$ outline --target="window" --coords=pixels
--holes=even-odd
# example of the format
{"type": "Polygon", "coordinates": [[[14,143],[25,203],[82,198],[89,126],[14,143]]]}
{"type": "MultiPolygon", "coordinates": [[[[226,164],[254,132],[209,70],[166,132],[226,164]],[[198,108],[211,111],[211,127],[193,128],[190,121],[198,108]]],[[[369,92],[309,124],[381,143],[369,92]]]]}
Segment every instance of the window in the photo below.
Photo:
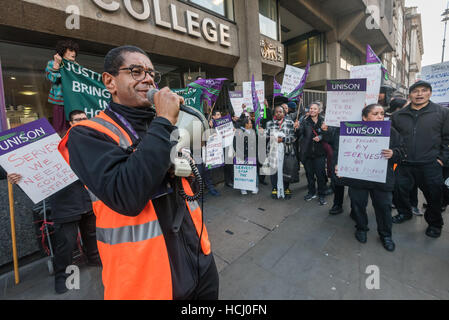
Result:
{"type": "Polygon", "coordinates": [[[312,33],[301,36],[295,40],[290,41],[284,44],[287,49],[287,64],[289,64],[298,67],[305,67],[308,61],[313,64],[321,63],[325,61],[325,49],[324,34],[316,33],[312,33]]]}
{"type": "Polygon", "coordinates": [[[353,66],[361,65],[361,57],[356,54],[355,54],[343,46],[341,46],[340,63],[340,68],[347,71],[350,71],[353,66]]]}
{"type": "Polygon", "coordinates": [[[277,0],[259,0],[259,19],[260,33],[275,40],[278,40],[278,19],[277,0]]]}
{"type": "Polygon", "coordinates": [[[234,20],[233,4],[233,0],[183,0],[188,2],[193,3],[206,9],[216,13],[227,18],[231,20],[234,20]]]}
{"type": "MultiPolygon", "coordinates": [[[[50,82],[45,75],[45,70],[48,61],[53,59],[54,50],[19,45],[0,42],[0,56],[2,67],[5,97],[5,101],[7,120],[11,128],[45,117],[52,123],[53,112],[52,111],[53,105],[47,101],[51,86],[50,82]]],[[[99,72],[103,71],[104,58],[91,55],[79,54],[76,59],[80,64],[92,70],[99,72]]]]}

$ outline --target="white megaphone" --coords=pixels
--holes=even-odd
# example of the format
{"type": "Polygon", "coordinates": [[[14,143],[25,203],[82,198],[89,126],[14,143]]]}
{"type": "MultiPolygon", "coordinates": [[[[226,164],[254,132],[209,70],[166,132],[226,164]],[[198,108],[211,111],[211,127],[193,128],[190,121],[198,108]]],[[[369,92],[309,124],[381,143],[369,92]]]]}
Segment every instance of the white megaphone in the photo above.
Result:
{"type": "MultiPolygon", "coordinates": [[[[180,105],[180,111],[176,125],[177,126],[179,135],[178,142],[175,148],[176,156],[172,158],[174,162],[175,175],[179,177],[187,177],[191,175],[192,171],[201,185],[201,176],[200,176],[191,156],[192,152],[186,152],[186,150],[191,150],[201,152],[203,137],[207,142],[209,125],[204,115],[200,111],[188,106],[180,105]]],[[[151,89],[147,94],[148,99],[154,106],[154,95],[160,90],[156,89],[151,89]]]]}

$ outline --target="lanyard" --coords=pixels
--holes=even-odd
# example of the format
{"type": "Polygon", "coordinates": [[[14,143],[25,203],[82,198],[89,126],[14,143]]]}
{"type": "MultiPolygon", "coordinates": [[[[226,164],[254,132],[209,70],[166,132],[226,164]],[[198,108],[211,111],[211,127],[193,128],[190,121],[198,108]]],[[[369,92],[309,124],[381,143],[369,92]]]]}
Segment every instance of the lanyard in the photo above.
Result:
{"type": "Polygon", "coordinates": [[[108,110],[110,110],[122,123],[133,135],[136,139],[137,140],[139,141],[140,139],[137,133],[128,121],[121,115],[111,109],[109,105],[108,106],[108,110]]]}

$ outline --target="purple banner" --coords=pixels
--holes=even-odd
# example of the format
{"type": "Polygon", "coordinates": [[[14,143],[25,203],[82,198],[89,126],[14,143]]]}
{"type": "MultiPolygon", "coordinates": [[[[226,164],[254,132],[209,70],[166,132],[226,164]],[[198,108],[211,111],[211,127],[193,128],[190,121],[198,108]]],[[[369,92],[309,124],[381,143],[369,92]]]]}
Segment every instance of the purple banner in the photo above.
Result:
{"type": "Polygon", "coordinates": [[[327,91],[355,91],[353,92],[362,91],[366,91],[367,85],[367,80],[365,79],[339,79],[335,80],[327,80],[327,91]]]}
{"type": "Polygon", "coordinates": [[[232,119],[230,115],[226,115],[228,116],[225,116],[216,120],[213,120],[214,127],[216,127],[220,126],[229,122],[232,122],[232,119]]]}
{"type": "Polygon", "coordinates": [[[0,137],[0,156],[30,144],[56,133],[52,126],[50,124],[47,119],[43,118],[37,120],[9,130],[1,132],[0,137]]]}
{"type": "Polygon", "coordinates": [[[4,90],[3,81],[2,70],[1,59],[0,62],[0,132],[1,132],[7,129],[6,109],[6,105],[5,101],[4,90]]]}
{"type": "Polygon", "coordinates": [[[340,136],[351,136],[374,137],[390,137],[391,123],[390,121],[342,121],[340,124],[340,136]]]}

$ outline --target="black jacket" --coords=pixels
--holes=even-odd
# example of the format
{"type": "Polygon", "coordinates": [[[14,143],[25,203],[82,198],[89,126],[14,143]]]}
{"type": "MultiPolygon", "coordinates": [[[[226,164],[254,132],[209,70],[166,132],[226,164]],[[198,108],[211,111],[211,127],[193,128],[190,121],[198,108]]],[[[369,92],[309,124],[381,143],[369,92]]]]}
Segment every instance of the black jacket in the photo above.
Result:
{"type": "Polygon", "coordinates": [[[88,213],[92,213],[92,205],[91,200],[85,188],[81,182],[78,180],[73,183],[49,197],[49,200],[51,208],[51,217],[54,222],[59,223],[65,223],[80,220],[82,214],[88,213]]]}
{"type": "MultiPolygon", "coordinates": [[[[110,108],[124,117],[136,131],[141,140],[137,147],[136,151],[130,154],[117,145],[109,136],[86,127],[80,126],[75,127],[71,130],[67,144],[70,157],[70,164],[73,170],[84,184],[111,209],[121,214],[129,216],[137,216],[147,204],[168,182],[174,188],[173,192],[152,200],[166,243],[172,272],[173,294],[175,299],[185,298],[192,293],[198,282],[198,269],[201,276],[206,272],[212,260],[212,254],[205,256],[200,249],[197,257],[199,237],[184,201],[180,198],[176,189],[176,183],[167,174],[171,163],[170,158],[170,152],[174,143],[170,141],[170,133],[177,128],[164,118],[154,118],[154,113],[146,109],[136,108],[131,108],[117,104],[111,103],[110,108]],[[181,224],[179,230],[175,230],[174,225],[177,217],[181,217],[181,224]]],[[[109,110],[105,110],[106,114],[122,127],[129,135],[134,143],[138,141],[120,120],[109,110]]]]}
{"type": "MultiPolygon", "coordinates": [[[[405,146],[402,138],[397,131],[391,127],[390,142],[389,148],[393,151],[393,157],[388,161],[386,182],[384,183],[362,180],[350,178],[338,178],[338,185],[345,185],[351,187],[363,189],[376,189],[386,191],[394,191],[394,172],[393,168],[394,164],[399,162],[406,157],[405,146]]],[[[334,150],[334,155],[338,160],[338,148],[334,150]]]]}
{"type": "Polygon", "coordinates": [[[306,158],[315,158],[319,157],[326,156],[326,152],[323,145],[323,141],[329,142],[329,132],[326,132],[321,129],[324,120],[320,115],[316,124],[310,117],[306,118],[302,123],[299,128],[300,145],[301,161],[305,161],[306,158]],[[318,142],[313,141],[313,139],[316,135],[321,136],[321,140],[318,142]]]}
{"type": "Polygon", "coordinates": [[[407,158],[403,160],[403,164],[425,164],[434,162],[438,159],[447,164],[449,160],[449,109],[441,106],[430,101],[428,105],[419,111],[412,110],[410,105],[393,113],[391,119],[392,125],[399,133],[403,137],[407,151],[407,158]]]}

